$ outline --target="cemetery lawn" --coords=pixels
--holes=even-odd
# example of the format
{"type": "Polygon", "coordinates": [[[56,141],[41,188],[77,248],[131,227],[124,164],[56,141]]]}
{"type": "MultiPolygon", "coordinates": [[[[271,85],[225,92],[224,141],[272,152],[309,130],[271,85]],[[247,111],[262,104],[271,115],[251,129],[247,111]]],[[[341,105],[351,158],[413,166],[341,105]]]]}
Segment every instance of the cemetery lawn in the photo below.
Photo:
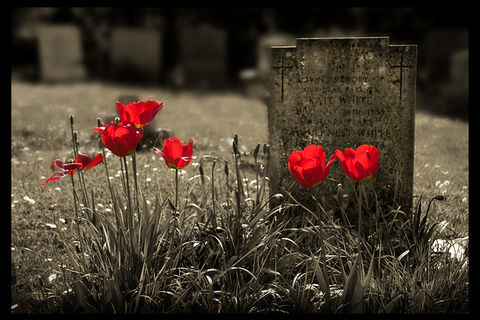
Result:
{"type": "MultiPolygon", "coordinates": [[[[42,188],[41,184],[51,175],[50,166],[51,161],[58,158],[65,160],[71,158],[71,142],[68,118],[72,114],[75,118],[75,127],[79,135],[80,151],[92,154],[99,152],[98,141],[93,130],[98,116],[104,119],[116,114],[115,100],[122,94],[136,94],[141,100],[152,99],[165,102],[165,106],[150,126],[170,130],[185,144],[191,137],[194,141],[194,156],[211,155],[220,157],[232,163],[231,144],[233,136],[238,134],[240,152],[246,156],[251,155],[256,145],[268,142],[266,106],[259,100],[244,97],[238,92],[201,93],[153,88],[120,86],[98,83],[62,85],[33,84],[14,82],[12,86],[11,133],[11,234],[12,286],[12,312],[47,312],[55,309],[51,298],[61,286],[55,284],[61,276],[61,265],[64,258],[64,248],[58,233],[73,215],[72,195],[68,179],[55,181],[42,188]]],[[[422,195],[422,207],[425,208],[432,197],[441,194],[445,196],[446,200],[433,202],[428,218],[429,223],[447,221],[448,234],[453,238],[468,237],[468,123],[418,111],[416,115],[414,179],[414,196],[422,195]]],[[[138,153],[137,160],[139,171],[138,181],[147,199],[153,202],[156,195],[160,193],[171,194],[174,187],[170,172],[157,154],[148,151],[138,153]]],[[[107,208],[110,199],[105,187],[105,173],[100,166],[91,170],[86,180],[95,192],[95,203],[102,208],[107,208]]],[[[190,165],[184,169],[182,181],[186,181],[198,173],[198,166],[190,165]]],[[[109,157],[113,180],[118,179],[119,165],[114,157],[109,157]]],[[[335,150],[326,150],[327,154],[335,150]]]]}

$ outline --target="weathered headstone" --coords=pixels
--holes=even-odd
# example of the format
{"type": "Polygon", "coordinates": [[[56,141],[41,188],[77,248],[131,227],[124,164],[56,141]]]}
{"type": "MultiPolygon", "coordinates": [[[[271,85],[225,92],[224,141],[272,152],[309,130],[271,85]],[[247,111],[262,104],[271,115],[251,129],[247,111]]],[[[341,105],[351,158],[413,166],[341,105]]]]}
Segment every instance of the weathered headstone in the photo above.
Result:
{"type": "Polygon", "coordinates": [[[227,32],[207,24],[200,25],[191,25],[183,26],[180,32],[180,43],[181,83],[188,87],[204,89],[213,88],[224,87],[228,79],[227,74],[227,32]]]}
{"type": "MultiPolygon", "coordinates": [[[[336,149],[355,148],[362,144],[375,145],[380,152],[379,168],[375,176],[370,180],[380,199],[391,204],[396,194],[395,201],[401,205],[403,210],[409,210],[412,202],[413,182],[415,96],[417,45],[391,45],[388,37],[340,38],[297,38],[296,46],[273,47],[268,115],[269,119],[269,140],[272,158],[269,175],[271,180],[270,188],[272,193],[278,192],[294,180],[289,171],[287,164],[290,153],[295,150],[302,150],[309,144],[323,145],[328,160],[336,149]]],[[[346,184],[346,177],[338,161],[330,166],[330,174],[320,187],[325,191],[334,190],[339,183],[346,184]]],[[[309,192],[294,183],[293,195],[305,200],[309,192]]]]}
{"type": "Polygon", "coordinates": [[[156,29],[142,28],[126,28],[122,27],[113,29],[112,33],[111,54],[112,74],[114,78],[121,80],[129,81],[133,80],[141,82],[156,82],[160,80],[161,72],[161,64],[163,55],[162,46],[162,32],[156,29]]]}
{"type": "Polygon", "coordinates": [[[38,44],[40,59],[40,72],[42,80],[51,82],[62,81],[69,81],[84,80],[87,76],[86,70],[84,64],[84,59],[81,42],[81,37],[79,29],[73,25],[41,25],[38,29],[38,44]]]}

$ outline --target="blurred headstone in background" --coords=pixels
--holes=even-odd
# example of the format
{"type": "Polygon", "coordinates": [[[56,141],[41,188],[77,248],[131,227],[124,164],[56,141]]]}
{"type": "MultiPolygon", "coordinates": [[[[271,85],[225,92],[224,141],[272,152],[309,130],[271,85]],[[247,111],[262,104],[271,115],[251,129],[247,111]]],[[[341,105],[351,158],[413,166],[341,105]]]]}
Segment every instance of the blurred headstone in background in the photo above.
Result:
{"type": "Polygon", "coordinates": [[[158,30],[147,28],[133,28],[117,27],[112,30],[111,45],[111,75],[115,80],[127,82],[156,83],[161,79],[161,69],[163,53],[162,48],[162,32],[158,30]]]}
{"type": "Polygon", "coordinates": [[[424,51],[424,66],[423,70],[419,75],[419,82],[424,90],[424,96],[420,106],[433,111],[443,113],[447,115],[452,115],[466,117],[468,112],[468,30],[461,28],[445,28],[443,29],[433,29],[427,32],[424,42],[420,49],[424,51]]]}
{"type": "Polygon", "coordinates": [[[267,87],[268,81],[268,77],[270,70],[271,50],[272,46],[294,46],[296,42],[295,36],[291,34],[279,32],[269,32],[262,35],[258,38],[256,50],[256,54],[257,60],[255,69],[245,69],[240,71],[239,76],[244,94],[248,97],[254,98],[265,99],[268,97],[268,91],[267,87]]]}
{"type": "Polygon", "coordinates": [[[180,25],[179,36],[179,64],[174,77],[175,81],[189,88],[202,89],[212,89],[223,88],[229,85],[227,71],[227,33],[223,30],[208,24],[203,24],[180,25]]]}
{"type": "Polygon", "coordinates": [[[65,82],[83,80],[87,79],[87,74],[84,63],[80,31],[75,25],[51,25],[45,24],[39,26],[37,35],[41,80],[51,82],[57,82],[61,81],[65,82]]]}
{"type": "Polygon", "coordinates": [[[261,78],[266,79],[270,71],[271,59],[271,46],[295,46],[296,42],[295,35],[292,34],[276,32],[277,33],[268,33],[263,35],[258,39],[257,52],[257,69],[259,74],[261,78]]]}

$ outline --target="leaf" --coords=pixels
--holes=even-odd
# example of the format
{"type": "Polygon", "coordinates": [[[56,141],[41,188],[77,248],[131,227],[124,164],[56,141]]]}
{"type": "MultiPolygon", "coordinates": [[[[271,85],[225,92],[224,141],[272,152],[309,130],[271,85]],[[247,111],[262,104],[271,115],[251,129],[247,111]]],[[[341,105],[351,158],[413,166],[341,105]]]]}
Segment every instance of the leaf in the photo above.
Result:
{"type": "Polygon", "coordinates": [[[85,284],[81,281],[78,281],[73,283],[73,289],[75,293],[75,297],[76,297],[79,304],[83,307],[86,312],[96,312],[97,310],[90,304],[89,304],[87,300],[89,295],[88,293],[88,289],[85,284]]]}
{"type": "Polygon", "coordinates": [[[352,267],[346,281],[342,298],[342,303],[344,306],[348,306],[349,311],[354,312],[362,312],[363,306],[363,288],[358,275],[357,265],[359,260],[359,256],[358,255],[352,267]]]}
{"type": "Polygon", "coordinates": [[[323,293],[326,295],[327,299],[330,299],[329,287],[326,280],[325,279],[326,275],[324,275],[317,260],[316,260],[314,255],[311,252],[311,256],[314,267],[314,271],[319,285],[323,293]]]}

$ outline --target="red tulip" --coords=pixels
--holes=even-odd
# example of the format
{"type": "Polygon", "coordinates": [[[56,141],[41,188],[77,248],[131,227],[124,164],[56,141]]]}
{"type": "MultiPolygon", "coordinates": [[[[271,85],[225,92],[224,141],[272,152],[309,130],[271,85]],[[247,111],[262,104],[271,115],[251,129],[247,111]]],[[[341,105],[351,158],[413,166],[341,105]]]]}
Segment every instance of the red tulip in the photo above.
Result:
{"type": "Polygon", "coordinates": [[[312,144],[306,147],[302,150],[295,151],[290,154],[288,161],[288,165],[289,169],[297,183],[306,188],[312,188],[323,182],[329,173],[329,166],[334,160],[333,155],[325,166],[326,155],[322,146],[317,146],[312,144]]]}
{"type": "Polygon", "coordinates": [[[122,121],[117,124],[112,122],[104,127],[98,127],[93,129],[96,131],[102,133],[102,141],[106,148],[108,148],[111,152],[120,157],[124,157],[129,155],[134,152],[137,145],[139,141],[143,136],[143,131],[142,127],[138,133],[134,123],[129,121],[122,121]]]}
{"type": "Polygon", "coordinates": [[[50,166],[51,170],[60,169],[61,171],[54,174],[41,186],[45,186],[49,182],[59,179],[63,177],[67,174],[73,176],[77,170],[88,170],[103,161],[103,157],[101,153],[97,154],[97,156],[93,159],[86,155],[79,153],[77,157],[75,162],[73,162],[65,163],[60,159],[54,160],[50,166]]]}
{"type": "Polygon", "coordinates": [[[130,121],[134,122],[137,128],[141,128],[153,120],[156,115],[163,107],[164,103],[162,102],[159,103],[152,100],[144,102],[136,102],[125,105],[119,102],[116,103],[119,114],[122,121],[130,121]]]}
{"type": "Polygon", "coordinates": [[[349,148],[345,149],[343,153],[337,149],[335,152],[335,157],[339,159],[342,168],[346,175],[351,179],[359,182],[364,181],[372,177],[378,169],[379,153],[376,147],[365,144],[359,146],[356,150],[349,148]]]}
{"type": "Polygon", "coordinates": [[[172,138],[166,138],[163,143],[163,151],[159,150],[158,148],[154,148],[154,152],[162,156],[164,159],[168,167],[178,169],[186,167],[195,157],[191,155],[193,154],[193,142],[192,138],[186,146],[182,144],[176,136],[172,138]]]}

